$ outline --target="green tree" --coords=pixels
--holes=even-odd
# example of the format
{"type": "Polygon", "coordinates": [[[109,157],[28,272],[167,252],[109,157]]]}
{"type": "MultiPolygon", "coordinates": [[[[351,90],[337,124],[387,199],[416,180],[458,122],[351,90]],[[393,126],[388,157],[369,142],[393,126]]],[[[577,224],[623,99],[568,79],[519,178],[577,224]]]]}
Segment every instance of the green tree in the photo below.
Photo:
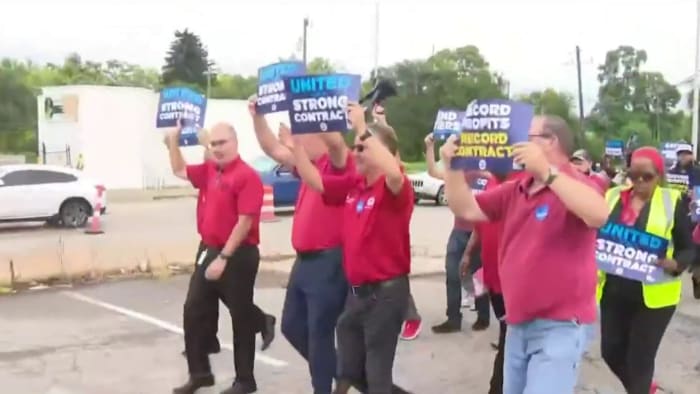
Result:
{"type": "Polygon", "coordinates": [[[622,46],[608,52],[604,63],[600,65],[598,79],[600,83],[598,101],[586,123],[593,130],[607,139],[625,137],[626,132],[637,131],[641,136],[649,132],[647,143],[654,144],[662,140],[667,140],[675,136],[684,134],[682,127],[684,115],[675,109],[681,97],[677,88],[667,82],[661,73],[641,70],[648,59],[646,51],[629,46],[622,46]]]}
{"type": "Polygon", "coordinates": [[[307,63],[307,74],[326,74],[335,73],[336,69],[330,61],[329,59],[317,57],[313,59],[307,63]]]}
{"type": "Polygon", "coordinates": [[[217,79],[216,85],[212,87],[210,95],[211,98],[219,99],[246,99],[257,92],[257,78],[253,76],[246,77],[238,75],[220,74],[217,79]]]}
{"type": "MultiPolygon", "coordinates": [[[[166,86],[183,83],[198,86],[201,90],[205,90],[207,86],[207,74],[212,64],[208,58],[208,52],[197,35],[185,29],[184,31],[175,31],[175,38],[172,43],[165,59],[165,64],[162,69],[162,83],[166,86]]],[[[211,75],[211,84],[215,86],[216,80],[215,75],[211,75]]]]}
{"type": "Polygon", "coordinates": [[[423,138],[432,130],[437,110],[443,107],[465,108],[470,101],[479,98],[500,98],[505,97],[506,80],[491,71],[487,62],[475,46],[466,46],[452,50],[443,50],[424,60],[404,61],[378,71],[380,76],[396,81],[398,96],[390,99],[386,102],[387,120],[398,131],[402,160],[420,160],[423,156],[423,138]]]}

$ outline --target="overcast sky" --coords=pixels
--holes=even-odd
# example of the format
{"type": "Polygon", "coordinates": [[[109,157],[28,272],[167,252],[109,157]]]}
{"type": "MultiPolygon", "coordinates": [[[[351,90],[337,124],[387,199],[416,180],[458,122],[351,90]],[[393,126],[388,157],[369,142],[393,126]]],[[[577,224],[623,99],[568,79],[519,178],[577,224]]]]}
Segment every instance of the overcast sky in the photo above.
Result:
{"type": "MultiPolygon", "coordinates": [[[[0,57],[5,56],[57,62],[71,52],[77,52],[85,59],[101,61],[113,58],[156,68],[161,66],[174,30],[188,28],[199,35],[208,48],[210,56],[227,73],[254,74],[259,66],[296,52],[304,16],[311,19],[308,42],[308,57],[327,57],[347,71],[366,74],[373,65],[374,53],[375,0],[294,0],[288,1],[234,0],[8,0],[3,6],[0,27],[0,57]]],[[[694,66],[696,1],[691,0],[395,0],[380,0],[379,63],[385,66],[403,59],[428,57],[434,49],[451,48],[469,44],[477,45],[493,68],[505,74],[515,93],[550,87],[576,93],[574,50],[577,43],[582,49],[585,101],[590,105],[597,93],[596,66],[603,61],[606,51],[622,44],[646,49],[650,59],[645,68],[662,72],[671,83],[677,83],[691,74],[694,66]]]]}

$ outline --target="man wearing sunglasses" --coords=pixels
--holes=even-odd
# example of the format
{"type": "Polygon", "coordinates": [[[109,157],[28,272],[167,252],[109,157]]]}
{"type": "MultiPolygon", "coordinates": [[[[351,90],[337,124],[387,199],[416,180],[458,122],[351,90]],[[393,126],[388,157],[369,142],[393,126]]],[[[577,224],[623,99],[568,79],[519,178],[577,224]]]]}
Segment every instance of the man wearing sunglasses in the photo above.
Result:
{"type": "MultiPolygon", "coordinates": [[[[343,207],[342,222],[343,264],[350,286],[346,304],[337,324],[339,364],[339,378],[335,393],[346,394],[352,385],[364,393],[399,393],[406,392],[393,384],[393,365],[398,339],[408,305],[410,293],[408,277],[411,262],[409,229],[413,208],[413,190],[396,157],[398,146],[393,129],[377,123],[370,128],[366,127],[364,109],[356,103],[349,103],[348,117],[357,133],[353,147],[356,171],[340,175],[322,174],[310,161],[303,147],[295,142],[293,150],[299,175],[310,187],[322,193],[325,201],[343,207]]],[[[321,133],[329,147],[345,143],[340,133],[321,133]]]]}
{"type": "Polygon", "coordinates": [[[505,304],[507,329],[504,359],[504,394],[536,393],[541,394],[568,394],[574,392],[580,363],[591,326],[596,321],[596,281],[595,242],[597,229],[607,221],[608,207],[600,190],[569,163],[574,143],[573,134],[564,120],[555,116],[537,116],[532,120],[527,141],[513,146],[513,162],[523,166],[528,175],[514,182],[506,182],[494,189],[475,195],[465,181],[461,171],[451,169],[450,163],[459,148],[457,136],[451,136],[441,150],[446,172],[445,184],[448,204],[455,215],[476,222],[501,222],[501,236],[499,242],[499,272],[505,304]]]}

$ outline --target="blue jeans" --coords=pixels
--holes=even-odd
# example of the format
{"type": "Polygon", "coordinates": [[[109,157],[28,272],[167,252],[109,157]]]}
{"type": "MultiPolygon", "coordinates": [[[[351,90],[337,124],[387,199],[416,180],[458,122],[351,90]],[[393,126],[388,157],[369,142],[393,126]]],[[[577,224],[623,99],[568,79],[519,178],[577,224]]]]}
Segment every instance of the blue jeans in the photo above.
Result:
{"type": "Polygon", "coordinates": [[[453,229],[450,234],[447,245],[445,265],[446,275],[446,294],[447,308],[446,313],[448,320],[461,325],[462,319],[461,307],[462,291],[462,281],[460,275],[460,267],[464,251],[471,233],[463,230],[453,229]]]}
{"type": "Polygon", "coordinates": [[[558,321],[537,319],[523,324],[508,325],[506,334],[503,394],[573,394],[577,382],[579,365],[584,352],[590,330],[589,325],[582,325],[572,321],[558,321]]]}
{"type": "Polygon", "coordinates": [[[343,309],[348,288],[342,265],[342,249],[337,248],[306,254],[299,254],[290,273],[282,314],[281,331],[290,343],[309,364],[314,394],[331,394],[332,384],[337,372],[336,367],[335,330],[338,318],[343,309]]]}

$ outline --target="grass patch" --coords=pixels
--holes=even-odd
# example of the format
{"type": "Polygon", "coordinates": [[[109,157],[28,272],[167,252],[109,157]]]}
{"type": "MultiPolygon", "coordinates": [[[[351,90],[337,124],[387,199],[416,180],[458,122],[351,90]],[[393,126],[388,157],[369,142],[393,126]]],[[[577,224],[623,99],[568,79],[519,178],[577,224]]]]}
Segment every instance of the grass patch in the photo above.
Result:
{"type": "Polygon", "coordinates": [[[404,162],[403,164],[407,173],[415,173],[419,172],[426,171],[426,165],[425,161],[421,161],[419,162],[404,162]]]}

